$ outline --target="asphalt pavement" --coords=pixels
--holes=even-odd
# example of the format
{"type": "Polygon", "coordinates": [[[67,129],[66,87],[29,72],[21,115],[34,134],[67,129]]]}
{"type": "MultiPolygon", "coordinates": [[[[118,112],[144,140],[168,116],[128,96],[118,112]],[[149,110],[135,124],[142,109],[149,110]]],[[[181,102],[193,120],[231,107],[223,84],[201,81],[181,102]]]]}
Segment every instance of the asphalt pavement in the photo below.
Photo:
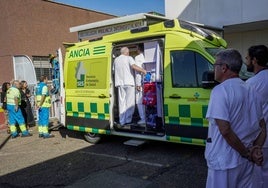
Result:
{"type": "Polygon", "coordinates": [[[0,152],[0,188],[19,187],[60,187],[77,188],[75,187],[108,188],[112,187],[121,188],[156,188],[160,187],[179,188],[204,188],[205,184],[207,169],[203,154],[204,147],[150,141],[139,147],[127,146],[123,144],[128,138],[113,136],[109,136],[104,138],[100,144],[92,145],[85,141],[81,132],[70,131],[64,128],[52,132],[55,136],[54,138],[44,139],[38,137],[37,127],[32,127],[31,131],[34,135],[31,137],[11,139],[4,129],[0,131],[0,141],[1,145],[0,152]]]}

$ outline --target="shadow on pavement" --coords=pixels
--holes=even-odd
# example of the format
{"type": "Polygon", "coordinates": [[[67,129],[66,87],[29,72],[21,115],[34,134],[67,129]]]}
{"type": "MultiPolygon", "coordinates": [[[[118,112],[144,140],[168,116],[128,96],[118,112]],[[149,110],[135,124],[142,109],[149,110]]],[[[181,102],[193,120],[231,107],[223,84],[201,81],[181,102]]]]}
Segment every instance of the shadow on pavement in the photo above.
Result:
{"type": "MultiPolygon", "coordinates": [[[[135,187],[139,188],[146,187],[192,187],[196,188],[205,186],[206,170],[206,165],[204,161],[200,162],[200,158],[203,154],[203,150],[199,147],[159,142],[151,142],[141,147],[136,147],[126,146],[122,144],[127,138],[110,136],[105,138],[101,144],[91,145],[87,147],[40,163],[2,176],[0,178],[0,188],[23,187],[93,187],[99,187],[106,188],[115,187],[119,188],[124,187],[130,188],[135,187]],[[166,159],[165,155],[169,155],[170,159],[166,159]]],[[[70,137],[79,139],[83,139],[83,133],[79,132],[71,131],[61,128],[59,131],[63,138],[70,137]]]]}

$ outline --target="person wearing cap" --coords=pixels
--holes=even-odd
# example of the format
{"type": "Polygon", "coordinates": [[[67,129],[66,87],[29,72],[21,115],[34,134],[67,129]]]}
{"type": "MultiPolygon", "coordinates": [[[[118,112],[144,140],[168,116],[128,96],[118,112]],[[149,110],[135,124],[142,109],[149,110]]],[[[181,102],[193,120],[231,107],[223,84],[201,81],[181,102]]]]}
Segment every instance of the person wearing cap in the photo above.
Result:
{"type": "Polygon", "coordinates": [[[51,134],[50,134],[48,130],[49,120],[49,112],[51,105],[51,101],[47,85],[48,80],[47,76],[43,75],[40,77],[40,81],[37,87],[36,92],[36,109],[38,109],[38,113],[39,117],[38,126],[39,137],[42,138],[51,138],[55,136],[51,134]]]}
{"type": "Polygon", "coordinates": [[[9,116],[9,123],[11,135],[12,138],[15,138],[20,135],[19,134],[16,127],[16,123],[18,124],[21,131],[21,137],[25,137],[32,136],[32,134],[30,134],[26,128],[25,122],[20,108],[19,107],[20,103],[21,105],[21,97],[19,89],[20,85],[20,83],[18,80],[14,80],[12,83],[12,87],[10,87],[7,91],[6,97],[7,101],[7,108],[9,116]]]}

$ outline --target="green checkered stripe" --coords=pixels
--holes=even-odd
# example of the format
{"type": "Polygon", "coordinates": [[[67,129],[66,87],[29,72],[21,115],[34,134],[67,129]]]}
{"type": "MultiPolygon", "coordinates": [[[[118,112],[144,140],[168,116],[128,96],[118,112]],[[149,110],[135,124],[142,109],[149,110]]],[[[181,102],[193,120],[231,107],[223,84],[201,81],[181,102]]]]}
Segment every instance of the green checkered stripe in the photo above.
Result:
{"type": "Polygon", "coordinates": [[[67,129],[76,131],[87,132],[98,134],[105,134],[109,135],[112,133],[110,132],[112,131],[108,130],[93,128],[85,127],[73,125],[67,125],[67,129]]]}
{"type": "Polygon", "coordinates": [[[94,103],[74,102],[76,101],[68,102],[67,100],[66,104],[67,116],[78,117],[86,118],[90,118],[102,120],[109,120],[110,116],[109,111],[109,104],[107,103],[103,103],[99,102],[94,103]]]}
{"type": "Polygon", "coordinates": [[[93,55],[104,54],[105,52],[106,47],[105,49],[105,47],[107,46],[96,46],[98,47],[94,47],[93,50],[93,55]]]}
{"type": "Polygon", "coordinates": [[[170,142],[181,143],[195,145],[205,146],[206,142],[204,139],[200,139],[188,138],[184,137],[170,136],[166,136],[166,140],[170,142]]]}
{"type": "Polygon", "coordinates": [[[208,122],[206,118],[205,118],[208,106],[209,105],[189,104],[179,104],[181,105],[175,104],[165,104],[164,107],[164,111],[165,123],[167,124],[171,124],[188,126],[207,127],[208,127],[208,122]]]}
{"type": "MultiPolygon", "coordinates": [[[[186,126],[207,127],[208,127],[208,122],[206,118],[205,118],[208,106],[209,105],[191,104],[165,104],[164,107],[164,111],[165,123],[170,125],[174,124],[174,126],[182,126],[180,125],[186,126]]],[[[179,143],[191,144],[204,146],[206,142],[205,141],[204,139],[188,138],[184,137],[172,136],[167,135],[166,138],[167,141],[179,143]]]]}

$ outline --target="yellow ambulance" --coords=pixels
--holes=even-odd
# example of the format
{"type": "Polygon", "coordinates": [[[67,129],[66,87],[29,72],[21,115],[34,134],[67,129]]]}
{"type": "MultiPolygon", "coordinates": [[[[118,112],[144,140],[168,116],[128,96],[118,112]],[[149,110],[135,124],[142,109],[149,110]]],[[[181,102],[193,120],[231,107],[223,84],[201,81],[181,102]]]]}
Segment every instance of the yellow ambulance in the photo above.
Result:
{"type": "Polygon", "coordinates": [[[213,74],[213,65],[215,58],[215,54],[220,50],[226,47],[226,43],[221,37],[210,31],[199,27],[188,22],[176,19],[166,21],[148,26],[137,28],[108,35],[99,38],[66,45],[66,51],[64,67],[65,95],[65,107],[66,113],[65,124],[68,129],[72,130],[85,132],[85,136],[86,140],[92,143],[97,143],[103,135],[115,135],[122,136],[144,140],[152,140],[173,142],[198,145],[205,145],[207,134],[208,122],[205,117],[208,105],[211,89],[214,83],[213,74]],[[144,91],[144,106],[146,114],[146,123],[142,126],[138,124],[139,116],[136,108],[132,119],[132,123],[127,126],[119,126],[118,90],[114,85],[114,75],[113,64],[115,57],[119,56],[121,47],[128,47],[130,51],[130,55],[134,57],[137,53],[137,46],[141,44],[144,46],[144,53],[145,61],[142,65],[149,75],[149,79],[144,77],[143,80],[144,91]]]}

